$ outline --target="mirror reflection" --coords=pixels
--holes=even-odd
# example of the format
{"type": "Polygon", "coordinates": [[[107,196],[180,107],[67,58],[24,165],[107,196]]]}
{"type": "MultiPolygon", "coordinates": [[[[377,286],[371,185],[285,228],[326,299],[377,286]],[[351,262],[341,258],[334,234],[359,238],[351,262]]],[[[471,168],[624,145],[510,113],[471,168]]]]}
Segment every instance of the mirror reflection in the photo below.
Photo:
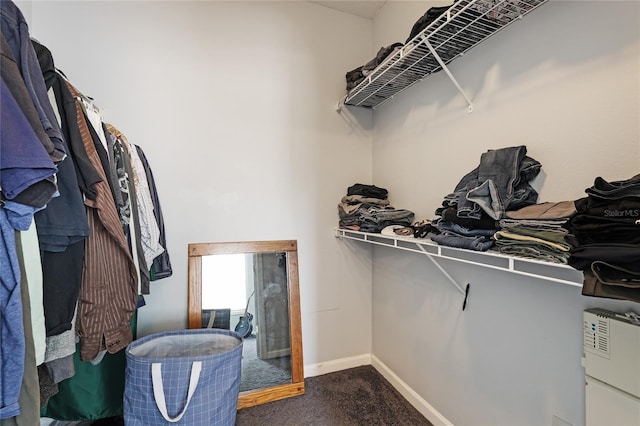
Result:
{"type": "Polygon", "coordinates": [[[303,394],[304,382],[298,276],[297,242],[293,240],[279,241],[266,241],[189,244],[188,289],[188,316],[189,328],[221,328],[235,331],[243,337],[243,352],[240,393],[238,401],[238,409],[303,394]]]}
{"type": "Polygon", "coordinates": [[[244,338],[240,392],[291,382],[291,354],[288,293],[287,289],[286,252],[273,253],[229,254],[202,256],[202,315],[201,326],[205,328],[218,328],[234,330],[244,338]]]}

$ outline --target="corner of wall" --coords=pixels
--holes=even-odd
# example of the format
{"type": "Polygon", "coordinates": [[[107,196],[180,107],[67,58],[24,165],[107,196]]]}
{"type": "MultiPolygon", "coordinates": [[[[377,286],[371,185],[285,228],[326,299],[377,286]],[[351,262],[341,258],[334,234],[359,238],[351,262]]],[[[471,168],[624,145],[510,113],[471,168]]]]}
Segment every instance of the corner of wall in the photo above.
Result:
{"type": "Polygon", "coordinates": [[[386,380],[390,382],[393,387],[413,406],[435,426],[453,426],[453,424],[448,420],[406,383],[379,359],[375,355],[371,355],[371,363],[374,368],[383,375],[386,380]]]}
{"type": "Polygon", "coordinates": [[[363,354],[315,364],[305,365],[304,368],[304,377],[313,377],[321,375],[339,371],[364,365],[368,365],[372,364],[371,359],[371,354],[363,354]]]}

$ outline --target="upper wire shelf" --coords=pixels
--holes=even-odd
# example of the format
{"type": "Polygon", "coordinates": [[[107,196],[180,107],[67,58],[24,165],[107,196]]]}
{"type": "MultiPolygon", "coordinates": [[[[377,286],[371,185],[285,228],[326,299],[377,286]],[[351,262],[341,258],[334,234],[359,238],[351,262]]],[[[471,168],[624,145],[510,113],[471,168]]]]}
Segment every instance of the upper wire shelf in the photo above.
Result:
{"type": "MultiPolygon", "coordinates": [[[[549,0],[456,0],[452,6],[402,47],[390,55],[359,84],[350,91],[340,102],[347,105],[374,108],[431,74],[444,69],[461,92],[463,92],[445,65],[507,26],[543,4],[549,0]]],[[[472,107],[468,98],[462,93],[469,104],[470,112],[472,107]]]]}

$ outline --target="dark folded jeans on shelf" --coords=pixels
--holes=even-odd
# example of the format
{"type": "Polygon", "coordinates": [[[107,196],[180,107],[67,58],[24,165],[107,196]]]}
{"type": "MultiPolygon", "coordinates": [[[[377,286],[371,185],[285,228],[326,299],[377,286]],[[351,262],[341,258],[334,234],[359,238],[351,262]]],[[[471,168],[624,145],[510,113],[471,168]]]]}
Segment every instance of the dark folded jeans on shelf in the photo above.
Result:
{"type": "Polygon", "coordinates": [[[435,242],[442,245],[451,247],[460,248],[478,251],[487,251],[494,245],[494,241],[488,237],[478,236],[473,237],[457,235],[452,233],[445,232],[440,234],[434,235],[430,238],[435,242]]]}
{"type": "Polygon", "coordinates": [[[491,237],[497,231],[494,229],[472,229],[466,228],[456,223],[452,222],[442,221],[438,221],[436,224],[437,229],[443,232],[447,231],[463,236],[476,236],[491,237]]]}
{"type": "Polygon", "coordinates": [[[575,200],[576,209],[578,213],[586,214],[605,217],[628,217],[630,216],[640,218],[640,197],[636,196],[632,196],[615,199],[606,199],[591,197],[591,196],[575,200]]]}
{"type": "Polygon", "coordinates": [[[585,190],[588,195],[595,198],[613,200],[633,196],[635,197],[640,196],[640,173],[631,178],[626,180],[610,182],[607,181],[601,177],[596,178],[593,186],[585,190]]]}
{"type": "Polygon", "coordinates": [[[369,185],[357,183],[348,188],[347,193],[348,196],[355,195],[361,195],[367,197],[382,199],[387,199],[388,195],[388,189],[378,187],[374,185],[369,185]]]}
{"type": "Polygon", "coordinates": [[[457,216],[457,209],[454,207],[447,207],[435,213],[441,215],[443,221],[456,223],[468,229],[497,229],[497,224],[495,220],[487,215],[485,212],[481,212],[481,215],[479,219],[467,218],[461,218],[457,216]]]}
{"type": "Polygon", "coordinates": [[[578,215],[570,222],[568,227],[573,235],[575,240],[573,243],[578,246],[587,244],[608,243],[613,243],[640,244],[640,223],[636,224],[633,218],[604,218],[596,216],[578,215]]]}
{"type": "Polygon", "coordinates": [[[617,243],[615,244],[602,243],[600,244],[590,244],[573,248],[571,252],[571,256],[568,263],[575,268],[581,270],[587,270],[591,268],[591,264],[595,261],[600,261],[612,264],[621,265],[631,265],[636,264],[640,265],[640,245],[636,244],[617,243]]]}

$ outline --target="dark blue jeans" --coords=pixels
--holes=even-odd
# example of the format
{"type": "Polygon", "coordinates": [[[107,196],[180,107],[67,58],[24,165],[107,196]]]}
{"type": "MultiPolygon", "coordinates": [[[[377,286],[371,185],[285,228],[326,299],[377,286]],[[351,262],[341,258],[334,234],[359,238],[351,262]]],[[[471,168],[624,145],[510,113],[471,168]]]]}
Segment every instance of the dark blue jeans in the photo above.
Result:
{"type": "Polygon", "coordinates": [[[452,247],[480,251],[485,251],[489,249],[494,245],[494,241],[488,237],[478,236],[462,236],[447,232],[439,234],[430,237],[433,241],[439,244],[452,247]]]}
{"type": "Polygon", "coordinates": [[[539,162],[526,156],[526,146],[518,146],[494,150],[490,150],[482,155],[479,167],[465,175],[456,187],[453,193],[445,197],[444,205],[457,205],[457,215],[462,218],[480,219],[482,210],[493,219],[500,219],[508,208],[517,208],[536,203],[538,194],[528,183],[539,173],[541,166],[539,162]]]}
{"type": "Polygon", "coordinates": [[[436,225],[438,230],[442,232],[448,232],[457,234],[463,236],[470,236],[474,237],[478,236],[491,237],[497,231],[494,229],[471,229],[464,227],[459,224],[452,222],[442,221],[438,221],[436,225]]]}

